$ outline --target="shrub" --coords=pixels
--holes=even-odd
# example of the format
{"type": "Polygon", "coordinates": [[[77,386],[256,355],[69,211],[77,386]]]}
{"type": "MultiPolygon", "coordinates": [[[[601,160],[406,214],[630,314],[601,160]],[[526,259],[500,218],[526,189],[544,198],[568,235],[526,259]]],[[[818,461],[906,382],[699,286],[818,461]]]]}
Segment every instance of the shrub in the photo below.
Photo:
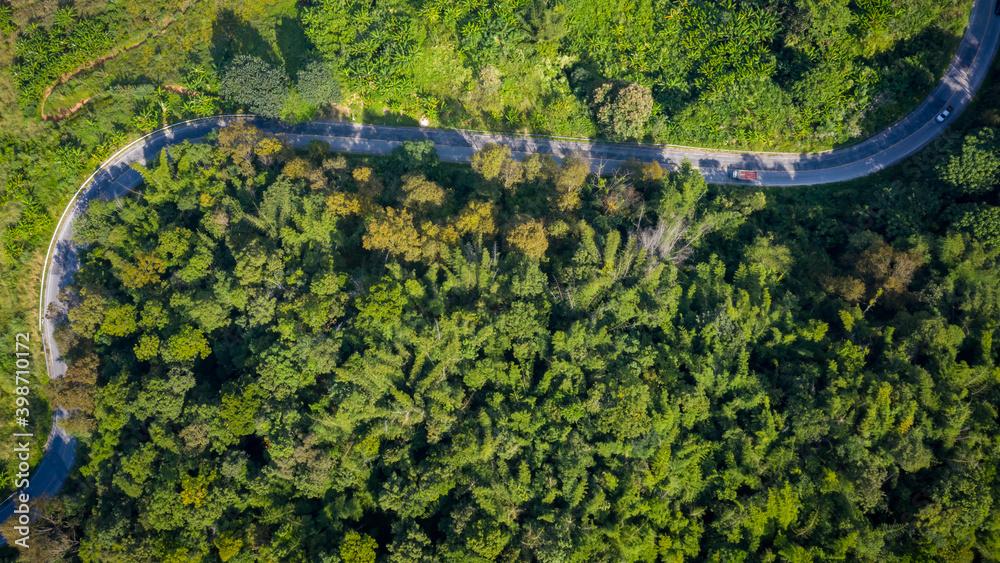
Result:
{"type": "MultiPolygon", "coordinates": [[[[32,23],[20,30],[14,49],[14,61],[8,70],[23,102],[40,99],[47,88],[65,74],[105,53],[124,35],[123,26],[115,26],[100,18],[94,18],[76,21],[72,10],[61,9],[58,13],[59,24],[48,28],[32,23]]],[[[14,31],[9,10],[0,7],[0,33],[7,35],[14,31]]]]}
{"type": "Polygon", "coordinates": [[[342,98],[339,82],[335,79],[331,70],[327,64],[319,61],[313,61],[306,64],[297,74],[297,86],[300,97],[304,102],[317,107],[322,107],[328,104],[335,104],[340,102],[342,98]]]}
{"type": "Polygon", "coordinates": [[[304,100],[299,92],[293,90],[285,99],[280,112],[281,119],[291,124],[296,124],[311,120],[315,118],[318,112],[316,105],[309,103],[304,100]]]}
{"type": "Polygon", "coordinates": [[[220,92],[226,98],[260,115],[276,118],[281,116],[283,105],[288,95],[287,78],[281,71],[256,57],[244,55],[236,58],[224,72],[220,85],[220,92]]]}
{"type": "Polygon", "coordinates": [[[0,2],[0,34],[6,35],[12,33],[15,29],[12,20],[12,8],[8,5],[0,2]]]}
{"type": "Polygon", "coordinates": [[[953,225],[959,229],[971,233],[974,237],[988,245],[995,246],[1000,245],[1000,207],[991,206],[986,204],[969,205],[969,210],[964,213],[953,225]]]}
{"type": "Polygon", "coordinates": [[[974,132],[965,138],[960,152],[947,156],[937,167],[938,175],[941,180],[953,188],[956,194],[983,194],[992,191],[1000,176],[1000,157],[996,154],[1000,144],[993,129],[982,129],[974,132]]]}

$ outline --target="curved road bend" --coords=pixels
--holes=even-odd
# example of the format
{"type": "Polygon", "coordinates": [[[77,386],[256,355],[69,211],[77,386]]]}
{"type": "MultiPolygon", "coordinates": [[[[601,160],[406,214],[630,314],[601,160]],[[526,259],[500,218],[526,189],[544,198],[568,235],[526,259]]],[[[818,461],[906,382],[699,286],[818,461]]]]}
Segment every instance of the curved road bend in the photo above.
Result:
{"type": "MultiPolygon", "coordinates": [[[[53,419],[53,431],[49,436],[44,456],[30,479],[29,485],[23,491],[33,500],[43,496],[50,497],[59,492],[67,479],[70,471],[75,463],[75,438],[69,436],[63,431],[56,428],[56,421],[53,419]]],[[[20,504],[14,497],[21,491],[17,491],[5,502],[0,507],[0,522],[4,522],[13,515],[15,510],[20,504]]],[[[0,536],[0,547],[7,544],[6,538],[0,536]]]]}
{"type": "Polygon", "coordinates": [[[594,171],[612,171],[630,157],[643,161],[657,161],[664,165],[677,165],[687,157],[711,183],[727,183],[732,169],[758,170],[757,186],[791,186],[841,182],[865,176],[886,168],[915,153],[936,138],[964,111],[987,76],[1000,39],[1000,17],[994,13],[994,0],[976,0],[970,15],[969,25],[945,75],[931,93],[913,112],[873,137],[850,147],[817,153],[755,153],[713,150],[685,147],[585,141],[406,127],[362,125],[340,122],[311,122],[297,126],[269,129],[275,132],[284,132],[293,145],[299,146],[313,139],[328,141],[335,152],[383,153],[403,141],[433,140],[443,161],[466,162],[473,152],[489,142],[498,142],[510,146],[515,156],[521,157],[535,153],[547,153],[559,156],[575,153],[589,161],[594,171]],[[934,118],[949,105],[954,108],[950,116],[940,124],[934,118]]]}
{"type": "MultiPolygon", "coordinates": [[[[363,125],[340,122],[312,122],[292,127],[250,116],[249,120],[270,133],[283,134],[293,146],[304,147],[314,138],[329,143],[332,151],[383,155],[405,141],[433,140],[443,162],[467,162],[473,153],[491,141],[509,145],[516,157],[541,152],[560,157],[573,153],[589,161],[594,171],[611,171],[630,157],[673,166],[688,158],[711,183],[729,182],[729,172],[734,169],[758,170],[757,185],[784,186],[838,182],[858,178],[883,169],[911,155],[940,135],[964,110],[985,79],[1000,40],[1000,17],[993,13],[993,0],[975,0],[968,26],[956,54],[940,83],[914,111],[886,130],[855,146],[818,153],[750,153],[681,147],[583,141],[433,129],[363,125]],[[948,105],[954,108],[951,116],[941,124],[934,117],[948,105]]],[[[207,133],[243,117],[225,116],[188,121],[147,135],[114,155],[84,184],[67,208],[50,242],[39,305],[39,327],[42,332],[49,375],[53,378],[62,376],[67,368],[52,337],[54,324],[43,316],[46,305],[56,302],[59,291],[70,282],[79,265],[71,238],[73,222],[94,198],[116,199],[141,184],[141,176],[130,168],[132,163],[147,163],[166,147],[187,140],[196,141],[207,133]]],[[[58,433],[54,428],[42,462],[32,480],[32,489],[39,480],[45,493],[57,493],[73,465],[75,441],[58,433]]],[[[0,505],[0,518],[14,508],[7,503],[0,505]]]]}

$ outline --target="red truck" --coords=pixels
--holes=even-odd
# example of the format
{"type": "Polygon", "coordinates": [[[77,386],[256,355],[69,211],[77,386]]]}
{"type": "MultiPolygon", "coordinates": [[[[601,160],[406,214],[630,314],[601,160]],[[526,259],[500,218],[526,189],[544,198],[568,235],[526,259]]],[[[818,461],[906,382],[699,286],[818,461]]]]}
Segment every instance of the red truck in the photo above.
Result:
{"type": "Polygon", "coordinates": [[[757,173],[753,171],[741,170],[732,170],[731,177],[736,180],[748,180],[752,181],[757,179],[757,173]]]}

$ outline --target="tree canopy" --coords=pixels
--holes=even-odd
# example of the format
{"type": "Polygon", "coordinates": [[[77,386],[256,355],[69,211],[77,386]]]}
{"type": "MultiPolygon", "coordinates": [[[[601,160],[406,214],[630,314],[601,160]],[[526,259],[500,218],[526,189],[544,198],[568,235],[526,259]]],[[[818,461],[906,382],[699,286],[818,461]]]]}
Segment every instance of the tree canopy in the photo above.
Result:
{"type": "Polygon", "coordinates": [[[234,102],[249,108],[252,112],[271,117],[280,117],[283,104],[288,94],[287,78],[282,72],[259,58],[248,55],[241,55],[234,60],[222,75],[220,85],[220,94],[234,102]]]}
{"type": "Polygon", "coordinates": [[[526,131],[588,137],[598,135],[617,140],[632,139],[724,148],[775,147],[793,150],[829,148],[889,126],[929,92],[944,71],[964,29],[969,4],[960,0],[912,0],[901,4],[882,0],[653,0],[645,2],[591,0],[449,3],[428,0],[404,1],[319,0],[302,9],[303,28],[321,56],[342,72],[345,86],[356,92],[366,107],[436,120],[451,126],[526,131]]]}
{"type": "Polygon", "coordinates": [[[611,180],[569,170],[575,163],[545,163],[515,191],[502,189],[489,163],[508,154],[489,146],[473,168],[436,163],[427,145],[406,144],[389,157],[361,159],[257,150],[270,139],[245,125],[234,125],[209,144],[177,146],[148,165],[140,195],[111,203],[93,202],[77,227],[82,266],[70,288],[75,297],[61,336],[69,342],[70,371],[57,392],[79,409],[70,422],[82,438],[83,479],[66,504],[93,516],[80,521],[80,556],[86,561],[651,561],[968,560],[992,557],[1000,547],[997,467],[998,348],[992,337],[1000,297],[975,271],[1000,272],[999,251],[958,232],[935,243],[889,241],[870,231],[853,236],[843,256],[862,288],[853,299],[822,288],[829,271],[789,277],[811,259],[769,237],[745,238],[761,222],[779,226],[758,191],[711,189],[689,165],[660,174],[637,162],[611,180]],[[607,197],[631,191],[631,205],[608,208],[607,197]]]}

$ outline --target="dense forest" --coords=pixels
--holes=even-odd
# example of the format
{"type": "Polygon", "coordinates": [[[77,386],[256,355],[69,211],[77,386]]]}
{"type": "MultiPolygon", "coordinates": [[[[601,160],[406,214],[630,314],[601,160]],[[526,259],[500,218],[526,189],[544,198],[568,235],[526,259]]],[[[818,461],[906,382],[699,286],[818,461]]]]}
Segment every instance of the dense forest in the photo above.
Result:
{"type": "Polygon", "coordinates": [[[621,139],[632,138],[702,146],[811,148],[828,147],[857,138],[894,120],[934,83],[948,61],[967,14],[969,2],[930,0],[912,2],[827,0],[650,0],[646,1],[554,0],[503,0],[483,2],[319,0],[304,12],[305,30],[318,52],[338,66],[352,89],[368,101],[399,110],[416,105],[443,122],[484,123],[492,129],[502,127],[621,139]],[[617,127],[609,115],[625,113],[637,123],[633,130],[617,127]]]}
{"type": "Polygon", "coordinates": [[[70,114],[86,104],[138,99],[143,107],[135,119],[138,130],[179,117],[239,108],[296,122],[327,113],[372,122],[415,123],[426,118],[433,125],[651,141],[711,147],[798,150],[823,149],[859,140],[895,121],[924,97],[943,73],[963,32],[971,4],[969,0],[726,0],[565,0],[414,1],[292,0],[247,3],[194,1],[178,4],[157,0],[142,10],[137,3],[88,1],[67,6],[46,0],[13,10],[0,2],[0,30],[14,46],[9,68],[22,106],[50,117],[70,114]]]}
{"type": "MultiPolygon", "coordinates": [[[[300,153],[250,127],[231,127],[203,144],[177,147],[150,164],[135,197],[92,205],[77,234],[85,266],[66,294],[59,337],[72,364],[65,378],[48,384],[39,345],[32,345],[32,467],[37,463],[55,404],[76,412],[63,425],[80,440],[76,469],[60,496],[37,504],[30,550],[0,549],[8,561],[285,562],[466,561],[797,561],[989,562],[1000,559],[998,452],[1000,273],[1000,84],[994,71],[978,101],[944,137],[892,170],[845,185],[763,190],[705,185],[696,172],[633,162],[613,177],[595,178],[574,158],[513,160],[503,146],[490,146],[467,167],[439,163],[429,145],[405,145],[388,158],[339,157],[320,144],[300,153]]],[[[227,111],[254,111],[292,122],[316,118],[506,130],[732,147],[805,150],[852,141],[898,118],[928,91],[946,66],[969,13],[966,0],[854,0],[413,2],[329,0],[0,1],[0,332],[5,343],[33,330],[46,243],[70,196],[98,165],[127,142],[166,124],[227,111]]],[[[13,433],[13,379],[0,381],[0,429],[13,433]]],[[[18,460],[0,448],[0,492],[10,493],[18,460]]]]}
{"type": "Polygon", "coordinates": [[[711,188],[687,165],[671,171],[634,161],[613,178],[594,178],[578,160],[535,156],[516,162],[502,146],[487,147],[468,167],[440,164],[431,144],[405,144],[387,158],[333,156],[321,142],[299,155],[249,125],[222,129],[211,143],[176,147],[148,167],[141,195],[92,205],[76,231],[83,265],[65,296],[70,305],[59,337],[70,350],[70,373],[51,390],[54,402],[79,409],[67,425],[82,438],[80,478],[55,503],[60,518],[44,541],[54,554],[71,547],[82,561],[820,561],[987,561],[1000,556],[1000,481],[997,477],[1000,348],[993,338],[1000,307],[997,136],[985,128],[946,148],[926,184],[888,183],[861,218],[843,202],[845,187],[765,194],[745,188],[711,188]],[[927,195],[921,209],[902,199],[927,195]]]}

